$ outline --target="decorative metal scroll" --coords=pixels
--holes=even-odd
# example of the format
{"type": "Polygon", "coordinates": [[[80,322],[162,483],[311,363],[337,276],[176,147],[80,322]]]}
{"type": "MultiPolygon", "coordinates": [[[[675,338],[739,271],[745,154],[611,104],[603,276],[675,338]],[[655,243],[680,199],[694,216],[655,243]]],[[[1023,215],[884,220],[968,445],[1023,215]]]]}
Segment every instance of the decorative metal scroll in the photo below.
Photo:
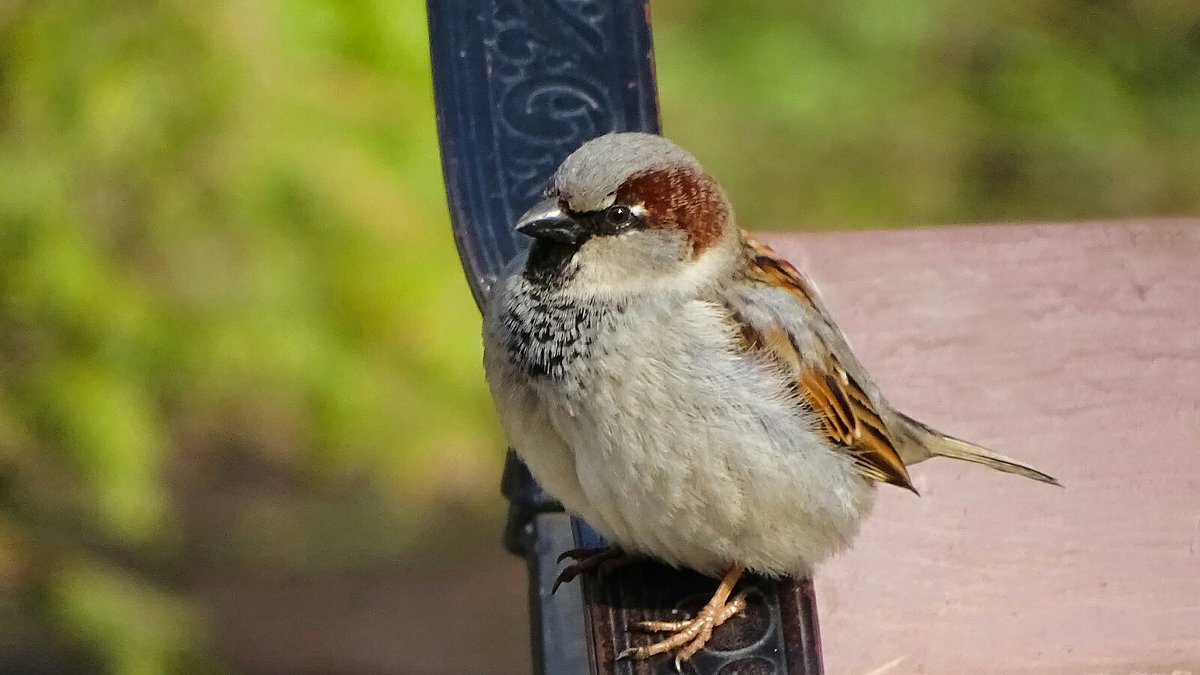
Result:
{"type": "MultiPolygon", "coordinates": [[[[428,0],[435,97],[446,187],[456,243],[475,299],[481,302],[491,282],[520,249],[511,227],[516,217],[538,199],[556,165],[584,141],[614,130],[659,131],[648,8],[645,0],[428,0]]],[[[670,657],[657,657],[645,662],[613,662],[613,656],[634,640],[651,639],[628,632],[630,624],[643,619],[670,619],[672,609],[691,608],[715,587],[716,581],[646,562],[599,581],[593,578],[564,585],[555,595],[549,591],[559,567],[554,558],[567,547],[602,543],[589,527],[560,513],[561,507],[542,492],[510,450],[502,487],[511,504],[505,541],[509,549],[526,557],[530,572],[530,603],[536,672],[549,674],[602,673],[644,674],[674,672],[670,657]]],[[[687,673],[811,675],[822,673],[811,583],[751,579],[750,611],[717,630],[713,642],[684,667],[687,673]]]]}

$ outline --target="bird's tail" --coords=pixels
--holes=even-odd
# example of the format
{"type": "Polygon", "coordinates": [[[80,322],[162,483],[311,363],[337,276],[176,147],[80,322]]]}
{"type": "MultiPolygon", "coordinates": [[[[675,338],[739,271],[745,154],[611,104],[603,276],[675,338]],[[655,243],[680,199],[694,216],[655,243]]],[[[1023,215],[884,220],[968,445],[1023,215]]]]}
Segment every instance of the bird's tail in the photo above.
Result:
{"type": "MultiPolygon", "coordinates": [[[[980,464],[996,470],[1021,476],[1044,483],[1061,486],[1056,479],[1028,465],[966,441],[943,434],[906,415],[900,414],[901,418],[909,424],[912,432],[916,437],[916,445],[925,451],[912,459],[920,461],[931,456],[946,457],[980,464]]],[[[906,457],[906,463],[914,463],[906,457]]]]}

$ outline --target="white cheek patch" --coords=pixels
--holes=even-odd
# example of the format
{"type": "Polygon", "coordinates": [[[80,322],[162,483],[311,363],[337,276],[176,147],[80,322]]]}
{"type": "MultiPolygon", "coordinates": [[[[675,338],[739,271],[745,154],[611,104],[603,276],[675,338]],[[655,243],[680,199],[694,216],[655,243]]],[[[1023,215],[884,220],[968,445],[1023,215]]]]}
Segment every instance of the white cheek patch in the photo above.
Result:
{"type": "Polygon", "coordinates": [[[649,292],[658,293],[674,285],[684,272],[686,261],[686,243],[680,234],[668,231],[631,229],[614,236],[596,237],[585,243],[576,255],[578,268],[571,282],[571,292],[593,297],[616,297],[649,292]]]}

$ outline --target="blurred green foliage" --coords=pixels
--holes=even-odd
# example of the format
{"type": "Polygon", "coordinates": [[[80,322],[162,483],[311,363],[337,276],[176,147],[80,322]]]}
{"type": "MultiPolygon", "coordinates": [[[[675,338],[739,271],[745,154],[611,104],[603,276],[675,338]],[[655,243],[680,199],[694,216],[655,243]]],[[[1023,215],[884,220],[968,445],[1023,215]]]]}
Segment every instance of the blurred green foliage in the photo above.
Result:
{"type": "Polygon", "coordinates": [[[323,481],[367,472],[392,496],[394,519],[419,518],[418,505],[448,489],[493,497],[501,447],[479,374],[478,322],[448,235],[434,132],[423,9],[417,3],[363,2],[214,3],[67,0],[8,4],[0,8],[0,451],[4,474],[0,583],[65,640],[124,673],[165,672],[195,635],[162,617],[181,619],[171,594],[137,582],[139,570],[108,564],[106,548],[162,551],[186,536],[169,492],[170,463],[184,453],[221,459],[234,448],[323,481]],[[117,611],[124,606],[154,607],[162,611],[117,611]]]}
{"type": "MultiPolygon", "coordinates": [[[[179,579],[197,549],[210,564],[345,565],[358,558],[402,553],[447,502],[492,509],[502,445],[482,383],[477,319],[448,235],[435,135],[422,4],[373,0],[199,3],[177,0],[18,0],[0,4],[0,656],[45,643],[72,655],[66,661],[124,674],[209,670],[204,626],[179,579]],[[265,466],[317,494],[342,485],[329,500],[301,509],[254,501],[204,540],[193,486],[221,487],[244,466],[265,466]]],[[[664,126],[726,183],[747,227],[854,227],[1026,219],[1089,218],[1196,213],[1200,197],[1200,5],[1194,2],[935,0],[860,3],[768,1],[747,6],[715,0],[663,0],[654,5],[664,126]]]]}

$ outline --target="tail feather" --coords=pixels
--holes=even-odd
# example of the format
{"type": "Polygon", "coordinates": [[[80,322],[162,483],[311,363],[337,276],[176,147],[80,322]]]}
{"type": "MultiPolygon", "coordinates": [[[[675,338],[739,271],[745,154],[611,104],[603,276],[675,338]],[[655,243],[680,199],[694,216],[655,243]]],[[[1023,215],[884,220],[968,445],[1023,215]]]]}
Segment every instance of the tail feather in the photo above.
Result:
{"type": "Polygon", "coordinates": [[[914,431],[920,436],[919,441],[925,451],[931,455],[961,460],[984,465],[996,470],[1021,476],[1041,482],[1061,487],[1060,483],[1054,478],[1028,465],[969,442],[943,434],[905,415],[900,415],[904,420],[910,423],[914,431]]]}

